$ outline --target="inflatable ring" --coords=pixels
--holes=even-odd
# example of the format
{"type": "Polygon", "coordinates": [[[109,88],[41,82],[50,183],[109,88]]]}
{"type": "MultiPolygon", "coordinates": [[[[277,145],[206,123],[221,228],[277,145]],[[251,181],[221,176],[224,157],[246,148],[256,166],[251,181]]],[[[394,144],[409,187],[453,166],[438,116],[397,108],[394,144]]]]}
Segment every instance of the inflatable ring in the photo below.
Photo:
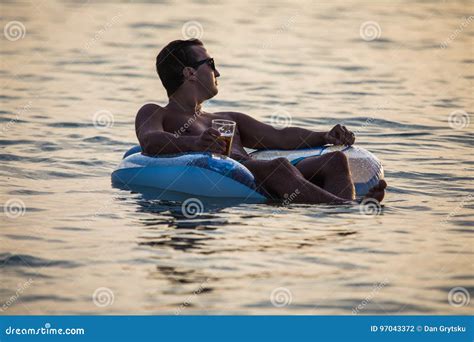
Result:
{"type": "MultiPolygon", "coordinates": [[[[135,146],[125,153],[121,162],[112,174],[112,184],[131,189],[135,187],[142,187],[158,189],[162,191],[173,191],[195,196],[229,198],[237,198],[246,201],[255,201],[259,202],[267,200],[265,194],[257,189],[253,175],[245,166],[230,158],[223,158],[207,153],[190,153],[167,155],[153,157],[142,155],[140,146],[135,146]]],[[[249,153],[253,158],[261,160],[268,160],[280,157],[284,157],[294,164],[306,158],[317,156],[336,151],[342,151],[348,158],[357,196],[363,196],[384,177],[383,167],[380,162],[373,154],[362,148],[354,146],[325,146],[316,148],[296,150],[262,150],[249,153]]]]}

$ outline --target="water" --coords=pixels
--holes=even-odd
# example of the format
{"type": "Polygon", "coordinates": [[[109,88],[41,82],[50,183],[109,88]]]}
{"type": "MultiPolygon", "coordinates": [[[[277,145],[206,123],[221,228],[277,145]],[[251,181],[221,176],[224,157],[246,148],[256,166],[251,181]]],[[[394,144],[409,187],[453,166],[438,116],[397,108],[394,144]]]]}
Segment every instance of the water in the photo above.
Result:
{"type": "Polygon", "coordinates": [[[6,314],[349,314],[465,314],[473,311],[467,295],[474,288],[472,239],[473,213],[473,127],[465,113],[472,113],[474,72],[472,2],[322,3],[283,1],[257,4],[253,1],[103,2],[47,2],[3,2],[0,7],[3,28],[9,21],[20,21],[26,29],[25,37],[11,41],[2,36],[0,76],[2,80],[0,198],[3,208],[0,233],[0,305],[6,314]],[[166,42],[181,37],[183,24],[194,19],[203,27],[202,38],[221,71],[220,94],[207,105],[206,109],[242,111],[269,123],[273,112],[290,113],[293,124],[321,131],[341,121],[357,133],[357,144],[373,152],[383,161],[389,186],[381,215],[362,215],[357,206],[299,205],[278,206],[225,203],[206,203],[204,214],[192,220],[182,216],[179,202],[154,200],[110,186],[110,175],[124,151],[136,143],[133,119],[138,108],[149,100],[164,104],[166,97],[154,70],[154,57],[166,42]],[[360,24],[374,20],[380,27],[380,37],[372,42],[370,29],[361,36],[360,24]],[[453,111],[461,121],[447,122],[453,111]]]}

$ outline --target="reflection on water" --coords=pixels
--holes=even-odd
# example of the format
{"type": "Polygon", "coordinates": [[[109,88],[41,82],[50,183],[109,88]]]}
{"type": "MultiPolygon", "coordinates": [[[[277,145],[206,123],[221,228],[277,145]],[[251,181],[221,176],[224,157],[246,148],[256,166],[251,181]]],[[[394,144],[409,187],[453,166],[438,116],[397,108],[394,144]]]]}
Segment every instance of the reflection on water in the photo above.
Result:
{"type": "Polygon", "coordinates": [[[2,36],[0,76],[2,83],[0,119],[1,202],[4,208],[0,233],[0,307],[6,314],[110,314],[193,314],[197,313],[258,314],[465,314],[472,310],[473,272],[472,266],[473,180],[472,82],[474,74],[472,6],[468,3],[372,3],[292,1],[266,2],[199,1],[151,3],[77,3],[54,1],[36,5],[16,1],[1,4],[3,27],[16,25],[2,36]],[[274,113],[289,113],[292,124],[320,131],[341,122],[357,133],[357,144],[373,152],[383,161],[389,186],[384,208],[367,216],[356,206],[249,204],[200,198],[203,214],[183,211],[183,194],[157,194],[115,188],[110,185],[110,174],[128,147],[135,145],[134,116],[140,105],[148,101],[165,102],[166,97],[153,68],[157,51],[170,40],[199,33],[220,69],[219,95],[207,103],[207,110],[241,110],[269,123],[274,113]],[[92,299],[97,289],[106,287],[113,304],[97,307],[92,299]]]}

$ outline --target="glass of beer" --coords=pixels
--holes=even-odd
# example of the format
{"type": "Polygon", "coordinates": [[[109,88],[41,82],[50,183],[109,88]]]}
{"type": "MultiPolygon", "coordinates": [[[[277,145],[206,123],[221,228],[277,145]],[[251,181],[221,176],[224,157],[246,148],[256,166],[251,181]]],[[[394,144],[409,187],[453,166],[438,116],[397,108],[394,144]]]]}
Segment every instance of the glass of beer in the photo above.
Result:
{"type": "Polygon", "coordinates": [[[224,157],[230,156],[231,152],[231,148],[234,134],[235,132],[236,122],[230,120],[216,119],[212,121],[212,128],[216,129],[221,135],[216,139],[226,142],[226,146],[224,154],[224,157]]]}

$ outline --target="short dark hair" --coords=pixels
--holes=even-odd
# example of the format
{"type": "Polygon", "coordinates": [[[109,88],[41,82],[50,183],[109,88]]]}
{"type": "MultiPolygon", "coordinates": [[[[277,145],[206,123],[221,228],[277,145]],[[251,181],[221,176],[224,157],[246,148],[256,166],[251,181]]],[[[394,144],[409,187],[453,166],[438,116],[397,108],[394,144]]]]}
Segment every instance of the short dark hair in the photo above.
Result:
{"type": "Polygon", "coordinates": [[[188,40],[175,40],[166,45],[158,54],[156,60],[156,69],[161,81],[167,92],[168,96],[171,96],[181,85],[184,81],[183,72],[184,67],[189,66],[196,62],[196,57],[190,48],[195,45],[199,46],[203,46],[203,43],[198,39],[190,39],[188,40]]]}

